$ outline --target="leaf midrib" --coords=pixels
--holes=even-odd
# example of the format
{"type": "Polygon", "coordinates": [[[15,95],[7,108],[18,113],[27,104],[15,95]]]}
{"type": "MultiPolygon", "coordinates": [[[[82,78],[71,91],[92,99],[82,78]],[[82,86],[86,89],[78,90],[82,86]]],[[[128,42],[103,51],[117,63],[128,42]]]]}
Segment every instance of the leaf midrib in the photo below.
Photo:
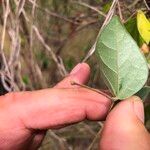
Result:
{"type": "MultiPolygon", "coordinates": [[[[117,91],[116,96],[118,96],[119,92],[119,73],[118,60],[118,43],[117,38],[118,40],[117,35],[119,34],[116,34],[116,44],[117,48],[116,46],[117,50],[117,62],[116,60],[117,64],[117,70],[118,74],[117,79],[117,91]]],[[[117,21],[116,19],[116,23],[115,27],[118,27],[117,26],[117,21]]],[[[114,32],[117,33],[119,32],[114,32]]],[[[116,29],[117,28],[115,28],[115,29],[116,29]]]]}

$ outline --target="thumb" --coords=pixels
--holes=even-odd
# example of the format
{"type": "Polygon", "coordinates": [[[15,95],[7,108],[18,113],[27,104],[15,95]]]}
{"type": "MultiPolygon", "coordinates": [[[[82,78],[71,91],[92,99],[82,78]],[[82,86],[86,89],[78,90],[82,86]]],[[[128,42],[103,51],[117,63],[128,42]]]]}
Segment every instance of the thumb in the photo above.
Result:
{"type": "Polygon", "coordinates": [[[110,113],[107,117],[106,120],[102,133],[100,145],[100,149],[103,150],[142,150],[146,150],[150,149],[150,136],[143,124],[144,120],[144,113],[143,104],[139,97],[134,96],[130,98],[119,103],[110,113]]]}

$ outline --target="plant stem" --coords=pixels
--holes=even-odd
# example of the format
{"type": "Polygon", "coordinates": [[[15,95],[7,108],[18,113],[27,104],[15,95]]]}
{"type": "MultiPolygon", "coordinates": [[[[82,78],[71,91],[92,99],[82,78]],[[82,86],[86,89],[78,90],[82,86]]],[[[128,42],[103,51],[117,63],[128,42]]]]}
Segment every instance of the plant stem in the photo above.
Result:
{"type": "Polygon", "coordinates": [[[103,127],[101,127],[101,128],[97,133],[93,140],[87,149],[88,150],[92,150],[93,147],[96,141],[100,135],[103,127]]]}
{"type": "Polygon", "coordinates": [[[102,95],[113,101],[116,101],[117,99],[112,97],[105,93],[97,89],[92,88],[82,84],[78,83],[74,81],[71,81],[71,85],[76,85],[84,88],[89,89],[102,95]]]}

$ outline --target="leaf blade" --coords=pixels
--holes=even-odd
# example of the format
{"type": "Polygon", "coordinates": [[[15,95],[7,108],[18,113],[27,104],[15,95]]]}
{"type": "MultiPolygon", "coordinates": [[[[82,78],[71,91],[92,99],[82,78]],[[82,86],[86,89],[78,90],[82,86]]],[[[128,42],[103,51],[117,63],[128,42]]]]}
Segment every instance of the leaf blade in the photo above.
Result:
{"type": "Polygon", "coordinates": [[[146,17],[144,13],[140,10],[139,10],[137,14],[137,25],[139,32],[141,36],[148,45],[150,41],[150,23],[148,19],[146,17]]]}
{"type": "Polygon", "coordinates": [[[143,44],[144,42],[144,41],[139,33],[137,26],[137,19],[136,18],[132,18],[130,19],[124,24],[126,28],[126,29],[130,34],[136,42],[140,48],[143,44]]]}
{"type": "Polygon", "coordinates": [[[144,57],[140,51],[136,43],[123,26],[119,20],[117,16],[116,16],[111,19],[111,20],[101,33],[101,34],[98,38],[98,40],[96,46],[96,51],[98,55],[100,64],[100,69],[105,80],[106,84],[112,92],[114,96],[115,96],[119,99],[124,99],[134,94],[142,88],[146,81],[148,76],[148,69],[145,58],[144,57]]]}
{"type": "Polygon", "coordinates": [[[148,96],[150,93],[150,87],[148,86],[143,87],[140,91],[139,91],[135,94],[138,96],[143,100],[145,100],[148,96]]]}

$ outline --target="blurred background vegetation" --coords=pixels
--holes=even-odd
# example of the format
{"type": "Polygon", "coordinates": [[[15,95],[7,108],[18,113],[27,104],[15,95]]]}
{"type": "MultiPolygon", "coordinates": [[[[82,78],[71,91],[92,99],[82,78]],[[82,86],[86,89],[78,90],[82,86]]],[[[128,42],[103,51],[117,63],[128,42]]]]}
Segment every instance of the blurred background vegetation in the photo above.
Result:
{"type": "MultiPolygon", "coordinates": [[[[94,43],[101,27],[109,11],[112,4],[112,0],[84,0],[80,1],[70,0],[1,0],[0,11],[0,49],[1,47],[0,56],[0,68],[1,66],[0,75],[0,93],[1,95],[11,91],[15,91],[34,90],[52,87],[65,76],[75,65],[83,60],[94,43]]],[[[49,149],[56,150],[60,149],[63,150],[70,150],[97,149],[97,133],[102,125],[100,122],[94,123],[89,121],[85,121],[78,124],[55,131],[49,130],[41,147],[40,150],[45,150],[49,149]]],[[[138,9],[143,10],[149,17],[148,4],[150,2],[143,0],[121,0],[116,3],[114,14],[120,15],[121,20],[125,25],[127,29],[136,41],[140,48],[142,47],[143,43],[139,35],[136,25],[136,13],[138,9]]],[[[91,67],[91,76],[88,85],[95,88],[102,89],[107,89],[104,83],[100,78],[99,67],[95,55],[92,55],[87,62],[91,67]]],[[[149,130],[150,111],[149,100],[145,101],[146,113],[146,125],[149,130]]],[[[145,56],[149,58],[149,46],[145,56]]]]}

